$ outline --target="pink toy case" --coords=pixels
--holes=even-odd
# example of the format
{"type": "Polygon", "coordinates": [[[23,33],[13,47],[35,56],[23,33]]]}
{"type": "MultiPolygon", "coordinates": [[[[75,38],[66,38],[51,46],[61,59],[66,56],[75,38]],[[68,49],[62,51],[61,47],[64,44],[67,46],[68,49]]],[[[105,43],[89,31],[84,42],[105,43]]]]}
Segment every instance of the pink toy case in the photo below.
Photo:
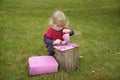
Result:
{"type": "Polygon", "coordinates": [[[52,56],[33,56],[35,57],[30,57],[28,61],[29,63],[29,71],[30,75],[34,75],[43,74],[57,72],[58,70],[58,64],[54,57],[52,56]]]}

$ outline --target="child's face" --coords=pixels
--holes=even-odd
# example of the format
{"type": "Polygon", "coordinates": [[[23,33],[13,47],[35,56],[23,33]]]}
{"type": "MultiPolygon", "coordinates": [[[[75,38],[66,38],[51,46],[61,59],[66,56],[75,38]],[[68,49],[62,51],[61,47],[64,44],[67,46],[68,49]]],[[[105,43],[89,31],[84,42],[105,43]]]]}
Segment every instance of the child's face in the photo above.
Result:
{"type": "Polygon", "coordinates": [[[63,26],[59,25],[57,25],[55,29],[58,31],[62,30],[63,28],[63,26]]]}

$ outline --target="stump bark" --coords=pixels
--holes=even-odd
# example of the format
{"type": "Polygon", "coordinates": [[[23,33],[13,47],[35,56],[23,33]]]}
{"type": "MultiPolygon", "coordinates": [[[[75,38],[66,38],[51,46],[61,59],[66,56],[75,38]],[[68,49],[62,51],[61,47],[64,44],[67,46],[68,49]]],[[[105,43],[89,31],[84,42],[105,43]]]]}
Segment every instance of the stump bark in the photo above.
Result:
{"type": "Polygon", "coordinates": [[[61,51],[57,49],[55,49],[55,55],[54,55],[59,64],[59,68],[62,69],[64,69],[66,71],[75,70],[77,66],[79,60],[77,59],[79,58],[78,55],[78,47],[74,47],[74,48],[68,50],[62,51],[61,51]]]}

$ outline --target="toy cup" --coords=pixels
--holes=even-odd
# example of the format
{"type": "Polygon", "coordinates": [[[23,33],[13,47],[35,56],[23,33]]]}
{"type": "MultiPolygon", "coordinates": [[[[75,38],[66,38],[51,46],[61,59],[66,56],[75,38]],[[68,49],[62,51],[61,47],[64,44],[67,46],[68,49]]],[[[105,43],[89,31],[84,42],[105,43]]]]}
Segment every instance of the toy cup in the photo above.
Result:
{"type": "Polygon", "coordinates": [[[68,43],[70,40],[68,32],[67,34],[64,34],[63,37],[64,41],[68,43]]]}
{"type": "Polygon", "coordinates": [[[62,41],[62,42],[60,43],[64,45],[68,43],[66,41],[62,41]]]}

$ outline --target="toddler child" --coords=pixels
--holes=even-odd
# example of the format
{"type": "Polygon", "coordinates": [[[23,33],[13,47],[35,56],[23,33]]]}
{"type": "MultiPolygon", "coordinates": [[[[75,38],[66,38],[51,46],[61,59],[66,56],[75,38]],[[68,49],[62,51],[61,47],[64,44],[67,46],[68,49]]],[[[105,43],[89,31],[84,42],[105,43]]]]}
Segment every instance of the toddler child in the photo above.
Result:
{"type": "Polygon", "coordinates": [[[65,15],[62,11],[55,11],[49,21],[49,24],[50,26],[46,31],[44,35],[44,43],[45,43],[49,53],[48,54],[48,55],[53,56],[55,54],[53,46],[56,45],[58,45],[62,43],[63,40],[64,42],[63,35],[65,34],[69,34],[70,36],[74,35],[74,31],[70,29],[69,29],[67,25],[68,25],[68,20],[65,15]]]}

